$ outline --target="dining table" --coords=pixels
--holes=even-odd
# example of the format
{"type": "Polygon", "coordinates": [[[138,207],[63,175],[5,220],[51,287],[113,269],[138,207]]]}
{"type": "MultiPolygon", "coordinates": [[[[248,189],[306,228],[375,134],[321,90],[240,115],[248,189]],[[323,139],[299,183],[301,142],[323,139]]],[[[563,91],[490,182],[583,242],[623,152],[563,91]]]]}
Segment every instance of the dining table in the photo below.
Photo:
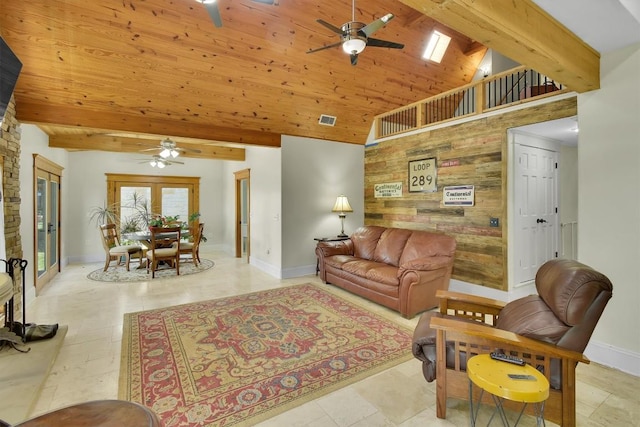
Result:
{"type": "MultiPolygon", "coordinates": [[[[123,233],[122,236],[124,241],[128,241],[126,240],[137,242],[144,246],[147,250],[151,250],[151,231],[146,230],[127,233],[123,233]]],[[[191,232],[187,229],[181,230],[181,239],[185,240],[189,238],[191,232]]]]}

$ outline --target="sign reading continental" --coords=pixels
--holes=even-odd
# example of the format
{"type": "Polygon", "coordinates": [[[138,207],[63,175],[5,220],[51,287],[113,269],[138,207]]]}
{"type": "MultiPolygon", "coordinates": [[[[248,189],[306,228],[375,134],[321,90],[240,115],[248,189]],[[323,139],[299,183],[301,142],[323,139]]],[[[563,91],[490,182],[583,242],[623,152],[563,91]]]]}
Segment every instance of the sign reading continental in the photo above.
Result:
{"type": "Polygon", "coordinates": [[[449,186],[443,188],[443,202],[444,206],[474,206],[474,185],[464,185],[462,186],[449,186]]]}
{"type": "Polygon", "coordinates": [[[390,183],[376,184],[374,187],[374,194],[375,198],[396,197],[402,197],[402,182],[393,182],[395,183],[390,183]]]}

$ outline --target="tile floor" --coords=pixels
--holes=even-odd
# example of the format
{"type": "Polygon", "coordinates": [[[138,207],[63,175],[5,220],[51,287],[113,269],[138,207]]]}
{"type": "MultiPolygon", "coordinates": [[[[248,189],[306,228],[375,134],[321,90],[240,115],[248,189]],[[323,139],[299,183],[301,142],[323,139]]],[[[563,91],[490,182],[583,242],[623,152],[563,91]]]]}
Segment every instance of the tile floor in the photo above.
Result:
{"type": "MultiPolygon", "coordinates": [[[[68,326],[68,332],[60,352],[47,379],[32,416],[64,406],[89,400],[117,398],[123,313],[131,312],[256,291],[286,285],[309,282],[322,283],[314,275],[285,280],[280,280],[223,253],[203,252],[202,256],[215,261],[216,265],[205,273],[168,280],[157,279],[140,283],[109,283],[92,281],[86,278],[88,273],[101,267],[102,263],[67,266],[27,308],[27,321],[41,324],[58,323],[68,326]]],[[[435,383],[426,383],[422,377],[420,363],[413,359],[377,375],[303,405],[260,424],[264,427],[273,426],[469,426],[467,404],[450,400],[446,421],[435,417],[435,383]]],[[[578,426],[640,426],[640,378],[595,364],[578,367],[578,399],[577,406],[578,426]]],[[[412,328],[419,318],[408,320],[398,316],[398,321],[412,328]]],[[[345,297],[367,304],[364,300],[344,292],[345,297]]],[[[382,307],[369,303],[371,310],[386,311],[382,307]]],[[[529,418],[524,425],[534,425],[529,418]]]]}

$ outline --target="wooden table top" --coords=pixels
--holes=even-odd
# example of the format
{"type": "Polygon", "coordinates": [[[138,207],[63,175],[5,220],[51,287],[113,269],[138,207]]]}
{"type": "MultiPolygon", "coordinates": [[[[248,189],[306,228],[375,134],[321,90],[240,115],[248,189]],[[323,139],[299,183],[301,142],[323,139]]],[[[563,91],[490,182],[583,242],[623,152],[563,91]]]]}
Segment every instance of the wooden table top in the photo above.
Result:
{"type": "Polygon", "coordinates": [[[102,400],[87,402],[67,407],[50,412],[15,425],[12,427],[60,427],[64,426],[83,427],[162,427],[162,423],[153,411],[148,408],[133,402],[118,400],[102,400]]]}

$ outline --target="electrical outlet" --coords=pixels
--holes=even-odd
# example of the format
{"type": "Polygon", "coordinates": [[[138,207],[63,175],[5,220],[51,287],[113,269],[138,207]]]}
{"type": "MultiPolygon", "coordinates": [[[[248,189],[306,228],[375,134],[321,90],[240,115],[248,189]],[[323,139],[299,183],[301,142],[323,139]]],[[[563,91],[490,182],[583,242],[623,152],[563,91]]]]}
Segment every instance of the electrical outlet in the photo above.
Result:
{"type": "Polygon", "coordinates": [[[491,217],[490,220],[490,224],[489,222],[490,227],[499,227],[499,220],[500,219],[491,217]]]}

